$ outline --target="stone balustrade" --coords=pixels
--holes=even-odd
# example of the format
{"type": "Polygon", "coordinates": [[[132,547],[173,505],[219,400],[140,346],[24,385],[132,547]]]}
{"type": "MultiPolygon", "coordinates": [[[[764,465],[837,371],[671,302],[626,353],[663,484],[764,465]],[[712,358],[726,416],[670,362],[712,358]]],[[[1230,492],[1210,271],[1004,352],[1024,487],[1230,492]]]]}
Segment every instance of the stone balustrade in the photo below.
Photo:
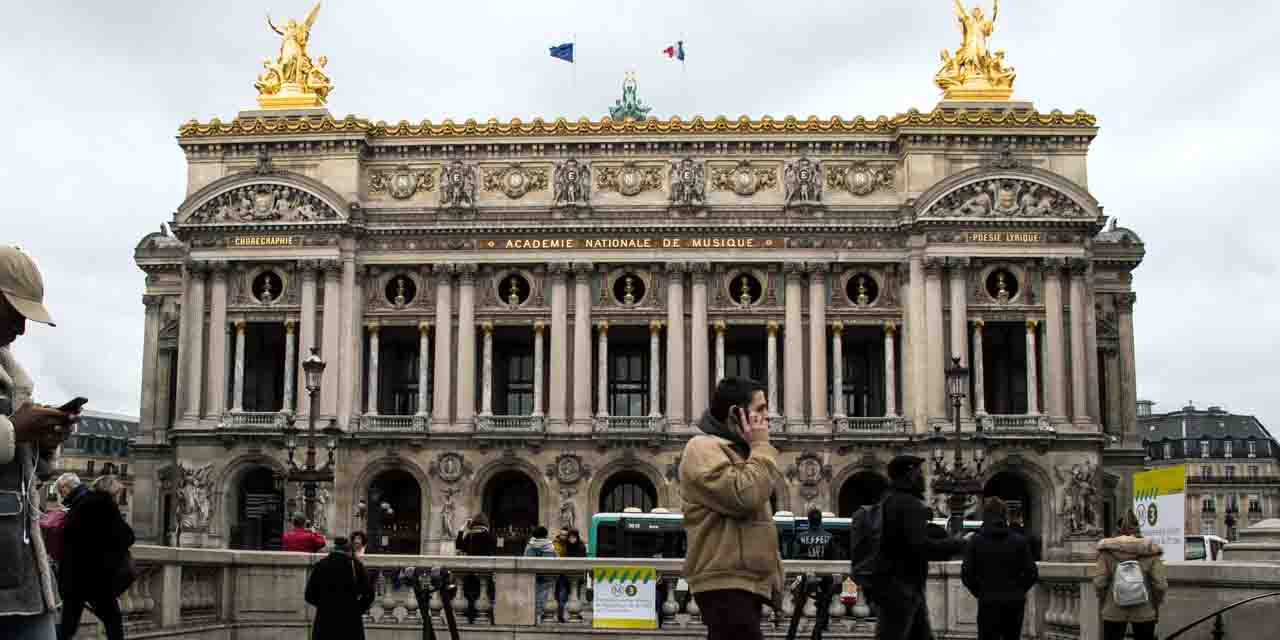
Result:
{"type": "Polygon", "coordinates": [[[860,417],[838,416],[833,419],[836,434],[875,434],[879,433],[890,434],[905,433],[907,421],[902,418],[893,416],[860,417]]]}
{"type": "MultiPolygon", "coordinates": [[[[677,559],[615,560],[370,555],[365,562],[375,584],[376,599],[365,620],[368,639],[421,638],[421,625],[428,620],[439,630],[444,629],[444,607],[453,609],[465,639],[555,638],[562,640],[617,634],[592,630],[591,590],[585,576],[594,564],[652,565],[659,572],[659,631],[627,631],[627,638],[706,637],[696,601],[676,589],[682,562],[677,559]],[[454,574],[460,590],[449,603],[435,595],[425,611],[421,610],[409,585],[398,578],[404,566],[446,565],[454,574]],[[535,579],[555,582],[561,575],[572,579],[562,624],[553,588],[549,589],[543,619],[534,626],[535,579]]],[[[304,638],[313,610],[303,602],[303,593],[309,566],[322,555],[137,546],[133,550],[142,576],[121,599],[129,638],[304,638]]],[[[1171,589],[1159,630],[1161,636],[1220,607],[1252,595],[1280,590],[1280,577],[1273,564],[1219,563],[1174,563],[1169,567],[1171,589]]],[[[1098,595],[1091,582],[1092,564],[1040,563],[1041,580],[1028,599],[1023,638],[1100,639],[1098,595]]],[[[961,584],[959,562],[932,564],[928,587],[930,615],[937,637],[970,638],[975,637],[977,604],[961,584]]],[[[826,638],[870,638],[875,627],[863,602],[849,607],[833,600],[826,638]]],[[[1232,638],[1266,637],[1268,617],[1280,612],[1280,604],[1264,600],[1229,613],[1225,622],[1232,638]]],[[[847,563],[790,561],[785,564],[789,575],[830,574],[842,581],[847,563]]],[[[778,611],[767,611],[763,625],[768,637],[783,637],[794,613],[789,596],[778,611]]],[[[807,638],[817,611],[811,600],[801,612],[801,634],[807,638]]],[[[1208,627],[1187,637],[1208,640],[1208,627]]]]}

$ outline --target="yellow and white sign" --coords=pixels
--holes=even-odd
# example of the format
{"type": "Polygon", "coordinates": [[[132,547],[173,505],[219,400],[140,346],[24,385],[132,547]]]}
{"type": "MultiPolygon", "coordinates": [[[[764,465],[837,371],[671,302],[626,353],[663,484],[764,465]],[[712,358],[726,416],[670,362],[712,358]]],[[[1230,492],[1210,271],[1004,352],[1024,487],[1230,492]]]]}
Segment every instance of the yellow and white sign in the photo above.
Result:
{"type": "Polygon", "coordinates": [[[1142,535],[1153,540],[1163,548],[1165,561],[1184,561],[1185,523],[1185,492],[1186,478],[1185,467],[1181,465],[1134,474],[1134,509],[1139,522],[1142,535]]]}
{"type": "Polygon", "coordinates": [[[656,593],[657,571],[652,567],[601,566],[593,568],[593,628],[612,629],[657,629],[656,593]]]}

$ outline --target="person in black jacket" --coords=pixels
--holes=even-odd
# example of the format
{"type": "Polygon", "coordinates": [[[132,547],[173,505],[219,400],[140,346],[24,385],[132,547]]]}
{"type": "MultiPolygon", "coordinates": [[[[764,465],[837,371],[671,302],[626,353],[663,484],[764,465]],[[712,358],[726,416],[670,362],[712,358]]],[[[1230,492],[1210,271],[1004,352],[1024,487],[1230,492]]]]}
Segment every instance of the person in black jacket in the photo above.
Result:
{"type": "Polygon", "coordinates": [[[65,522],[63,558],[59,566],[58,583],[63,602],[63,609],[58,631],[58,640],[70,640],[77,632],[85,605],[89,605],[104,626],[108,640],[123,640],[123,622],[115,588],[117,575],[127,563],[129,549],[135,542],[134,532],[124,519],[117,505],[122,486],[113,475],[99,477],[92,490],[82,485],[76,487],[63,501],[69,509],[65,522]]]}
{"type": "Polygon", "coordinates": [[[312,631],[312,640],[364,640],[363,616],[374,602],[374,592],[363,564],[352,555],[348,540],[344,537],[335,537],[329,555],[315,564],[305,588],[305,601],[316,608],[312,631]]]}
{"type": "Polygon", "coordinates": [[[925,482],[922,468],[925,460],[915,456],[901,455],[889,463],[890,488],[882,504],[883,523],[874,584],[875,600],[879,607],[876,630],[876,640],[932,640],[925,593],[929,562],[946,560],[962,552],[965,544],[963,540],[949,537],[945,530],[930,523],[932,513],[924,501],[925,482]]]}
{"type": "MultiPolygon", "coordinates": [[[[456,550],[460,554],[470,556],[496,556],[497,546],[496,537],[489,528],[487,517],[481,513],[476,515],[465,523],[462,531],[458,533],[455,543],[456,550]]],[[[478,613],[475,606],[482,589],[481,578],[472,572],[463,577],[462,588],[467,607],[463,614],[472,622],[478,613]]],[[[493,589],[494,585],[491,578],[486,578],[489,582],[491,597],[497,598],[493,589]]]]}
{"type": "Polygon", "coordinates": [[[1027,538],[1007,525],[1008,511],[1005,502],[996,497],[988,497],[983,504],[983,526],[968,542],[962,566],[962,581],[971,594],[978,599],[978,640],[1018,640],[1022,628],[1027,592],[1038,580],[1038,570],[1027,538]]]}

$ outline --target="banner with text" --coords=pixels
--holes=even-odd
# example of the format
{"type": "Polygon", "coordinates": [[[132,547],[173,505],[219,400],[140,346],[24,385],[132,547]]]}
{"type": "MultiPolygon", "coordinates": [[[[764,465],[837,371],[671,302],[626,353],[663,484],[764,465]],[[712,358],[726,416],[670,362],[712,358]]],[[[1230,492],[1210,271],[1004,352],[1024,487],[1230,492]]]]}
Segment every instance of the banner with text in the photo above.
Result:
{"type": "Polygon", "coordinates": [[[1185,466],[1180,465],[1146,472],[1135,473],[1133,477],[1134,487],[1133,506],[1139,522],[1142,535],[1153,540],[1163,548],[1165,561],[1183,561],[1185,536],[1185,495],[1186,475],[1185,466]]]}
{"type": "Polygon", "coordinates": [[[656,587],[657,571],[651,567],[613,566],[598,566],[592,568],[593,586],[593,628],[614,629],[657,629],[656,587]]]}

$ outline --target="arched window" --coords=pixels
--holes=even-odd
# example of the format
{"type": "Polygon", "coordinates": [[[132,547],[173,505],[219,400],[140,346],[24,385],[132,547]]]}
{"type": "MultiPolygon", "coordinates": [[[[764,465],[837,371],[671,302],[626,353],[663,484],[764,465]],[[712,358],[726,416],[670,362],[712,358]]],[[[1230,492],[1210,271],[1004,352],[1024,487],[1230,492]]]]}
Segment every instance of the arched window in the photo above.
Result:
{"type": "Polygon", "coordinates": [[[607,480],[601,490],[600,505],[600,512],[621,512],[628,507],[637,508],[647,513],[657,506],[657,492],[652,482],[644,474],[634,471],[623,471],[615,474],[607,480]]]}
{"type": "Polygon", "coordinates": [[[368,551],[372,553],[387,553],[417,555],[421,550],[421,528],[422,524],[421,489],[415,477],[404,469],[395,469],[381,472],[371,483],[368,492],[367,513],[368,551]]]}
{"type": "Polygon", "coordinates": [[[888,480],[878,473],[871,471],[861,471],[850,476],[842,485],[839,494],[837,516],[842,517],[849,517],[858,509],[863,506],[877,503],[888,487],[888,480]]]}
{"type": "Polygon", "coordinates": [[[539,501],[538,488],[532,479],[522,471],[511,469],[500,472],[490,479],[485,488],[483,508],[490,522],[491,531],[500,539],[500,545],[496,552],[501,555],[521,555],[534,527],[539,524],[539,501]]]}

